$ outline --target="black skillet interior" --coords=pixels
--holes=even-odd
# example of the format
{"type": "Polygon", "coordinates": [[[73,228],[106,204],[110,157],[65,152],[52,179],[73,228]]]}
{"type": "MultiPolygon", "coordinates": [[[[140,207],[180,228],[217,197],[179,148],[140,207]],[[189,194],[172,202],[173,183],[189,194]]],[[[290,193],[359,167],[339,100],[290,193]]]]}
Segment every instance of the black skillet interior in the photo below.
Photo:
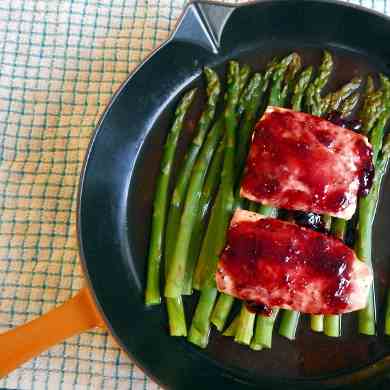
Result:
{"type": "MultiPolygon", "coordinates": [[[[208,3],[193,3],[188,6],[172,38],[149,58],[127,81],[113,99],[99,125],[90,149],[82,179],[79,208],[79,235],[83,264],[99,305],[117,341],[144,370],[164,386],[177,389],[246,388],[323,388],[346,387],[357,379],[356,372],[369,377],[370,386],[385,379],[374,370],[367,375],[362,368],[390,354],[390,341],[381,336],[370,338],[356,335],[354,315],[343,316],[344,337],[334,340],[311,332],[304,319],[297,340],[292,343],[275,335],[272,351],[253,352],[213,332],[210,345],[204,352],[181,339],[168,337],[164,306],[146,308],[143,303],[147,247],[153,192],[163,143],[176,104],[183,91],[195,84],[204,87],[200,75],[203,65],[209,65],[223,71],[227,59],[238,59],[260,70],[272,56],[285,54],[294,50],[301,54],[306,64],[318,64],[322,49],[328,48],[334,56],[336,65],[331,87],[336,87],[354,75],[380,71],[390,74],[390,47],[386,39],[390,34],[390,21],[381,15],[342,3],[324,1],[276,0],[259,2],[238,7],[208,3]]],[[[383,302],[385,285],[389,274],[390,247],[385,239],[390,229],[390,194],[384,190],[375,226],[374,251],[379,307],[383,302]]],[[[179,162],[193,129],[193,124],[199,113],[203,96],[199,94],[178,153],[179,162]]],[[[188,299],[188,319],[193,307],[193,299],[188,299]]],[[[388,176],[383,189],[390,189],[390,181],[388,176]]],[[[380,323],[379,334],[383,334],[380,323]]]]}

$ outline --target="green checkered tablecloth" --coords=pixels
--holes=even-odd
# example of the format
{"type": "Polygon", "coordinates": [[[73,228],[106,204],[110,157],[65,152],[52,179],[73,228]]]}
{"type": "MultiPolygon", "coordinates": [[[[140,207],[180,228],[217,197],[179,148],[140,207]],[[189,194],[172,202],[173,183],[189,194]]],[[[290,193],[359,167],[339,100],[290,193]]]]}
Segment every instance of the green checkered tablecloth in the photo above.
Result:
{"type": "MultiPolygon", "coordinates": [[[[108,100],[128,74],[149,52],[167,38],[184,6],[185,0],[0,0],[0,264],[0,331],[4,331],[38,316],[71,297],[82,285],[75,233],[76,197],[79,174],[91,134],[108,100]]],[[[0,381],[0,389],[151,389],[156,387],[112,342],[104,332],[87,332],[53,348],[0,381]]],[[[390,3],[385,0],[353,1],[390,14],[390,3]]]]}

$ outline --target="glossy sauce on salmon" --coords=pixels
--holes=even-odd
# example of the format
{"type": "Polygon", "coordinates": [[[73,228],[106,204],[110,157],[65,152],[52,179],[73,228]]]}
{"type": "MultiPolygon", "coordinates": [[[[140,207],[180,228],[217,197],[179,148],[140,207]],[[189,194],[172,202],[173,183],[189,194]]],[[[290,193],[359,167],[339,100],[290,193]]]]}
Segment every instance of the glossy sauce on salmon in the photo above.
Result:
{"type": "Polygon", "coordinates": [[[372,161],[372,149],[366,137],[324,119],[311,115],[282,108],[268,107],[255,129],[241,186],[241,195],[253,201],[291,210],[311,211],[321,214],[327,214],[349,220],[355,212],[358,194],[363,195],[367,194],[371,186],[374,171],[372,161]]]}
{"type": "Polygon", "coordinates": [[[265,218],[258,214],[237,209],[228,232],[227,244],[220,258],[216,277],[218,289],[223,292],[247,301],[252,301],[252,306],[260,305],[293,309],[301,312],[331,314],[343,313],[359,309],[365,306],[372,279],[371,272],[368,267],[357,259],[355,253],[341,241],[333,237],[292,223],[271,218],[265,218]]]}

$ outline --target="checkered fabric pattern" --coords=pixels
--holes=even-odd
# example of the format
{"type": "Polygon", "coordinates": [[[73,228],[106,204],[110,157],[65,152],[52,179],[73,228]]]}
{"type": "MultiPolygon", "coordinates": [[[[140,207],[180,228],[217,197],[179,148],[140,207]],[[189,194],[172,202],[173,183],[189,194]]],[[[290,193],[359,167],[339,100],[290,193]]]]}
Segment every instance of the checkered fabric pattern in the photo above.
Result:
{"type": "MultiPolygon", "coordinates": [[[[91,134],[110,97],[133,68],[154,48],[167,38],[184,6],[186,0],[0,0],[0,274],[0,331],[25,323],[69,299],[82,285],[75,232],[76,198],[79,174],[91,134]]],[[[104,332],[88,332],[53,348],[0,381],[0,388],[21,390],[34,389],[150,389],[157,388],[113,343],[104,332]]],[[[390,14],[390,3],[385,0],[353,1],[390,14]]]]}

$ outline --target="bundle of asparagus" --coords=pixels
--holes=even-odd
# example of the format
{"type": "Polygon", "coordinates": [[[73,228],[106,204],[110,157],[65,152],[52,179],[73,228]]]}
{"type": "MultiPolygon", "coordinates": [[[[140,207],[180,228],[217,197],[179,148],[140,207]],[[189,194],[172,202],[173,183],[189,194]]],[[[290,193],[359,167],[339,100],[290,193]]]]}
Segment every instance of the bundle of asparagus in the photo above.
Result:
{"type": "MultiPolygon", "coordinates": [[[[301,57],[295,52],[279,60],[273,59],[262,73],[255,73],[250,78],[251,68],[231,60],[228,65],[226,90],[221,114],[216,116],[221,87],[218,75],[210,67],[204,70],[207,87],[207,100],[191,144],[180,169],[169,204],[169,185],[177,143],[196,91],[192,90],[185,94],[175,111],[175,121],[166,139],[153,207],[152,231],[149,250],[146,304],[152,305],[161,303],[160,270],[163,256],[165,269],[165,295],[171,336],[188,336],[182,295],[192,295],[193,289],[201,291],[188,334],[189,341],[203,348],[207,346],[211,323],[222,333],[234,305],[234,297],[218,293],[215,284],[215,272],[219,255],[225,244],[226,233],[231,215],[236,207],[243,207],[275,218],[280,212],[275,208],[246,201],[239,197],[240,181],[249,147],[252,129],[267,105],[286,107],[329,118],[336,112],[338,122],[350,117],[359,103],[362,79],[356,77],[336,91],[323,95],[323,91],[332,75],[333,59],[329,52],[325,52],[316,77],[312,78],[315,69],[311,66],[301,71],[301,57]]],[[[368,77],[359,114],[362,133],[368,136],[373,147],[373,159],[376,170],[373,187],[368,195],[359,200],[356,251],[361,260],[371,263],[371,246],[372,226],[380,188],[389,157],[390,139],[383,136],[390,114],[390,81],[381,74],[381,87],[376,91],[372,77],[368,77]]],[[[273,308],[271,317],[254,313],[243,302],[240,311],[223,334],[234,337],[236,342],[250,346],[254,350],[271,347],[273,330],[279,309],[273,308]]],[[[311,328],[337,338],[341,333],[341,317],[337,315],[311,315],[311,328]]],[[[367,308],[359,312],[359,333],[375,335],[375,303],[373,289],[367,308]]],[[[291,340],[295,338],[300,316],[298,312],[283,310],[280,323],[279,334],[291,340]]],[[[351,225],[345,220],[323,216],[329,231],[342,241],[351,225]]],[[[390,308],[386,317],[386,330],[390,335],[390,308]]],[[[293,219],[295,214],[289,213],[287,218],[293,219]]]]}

